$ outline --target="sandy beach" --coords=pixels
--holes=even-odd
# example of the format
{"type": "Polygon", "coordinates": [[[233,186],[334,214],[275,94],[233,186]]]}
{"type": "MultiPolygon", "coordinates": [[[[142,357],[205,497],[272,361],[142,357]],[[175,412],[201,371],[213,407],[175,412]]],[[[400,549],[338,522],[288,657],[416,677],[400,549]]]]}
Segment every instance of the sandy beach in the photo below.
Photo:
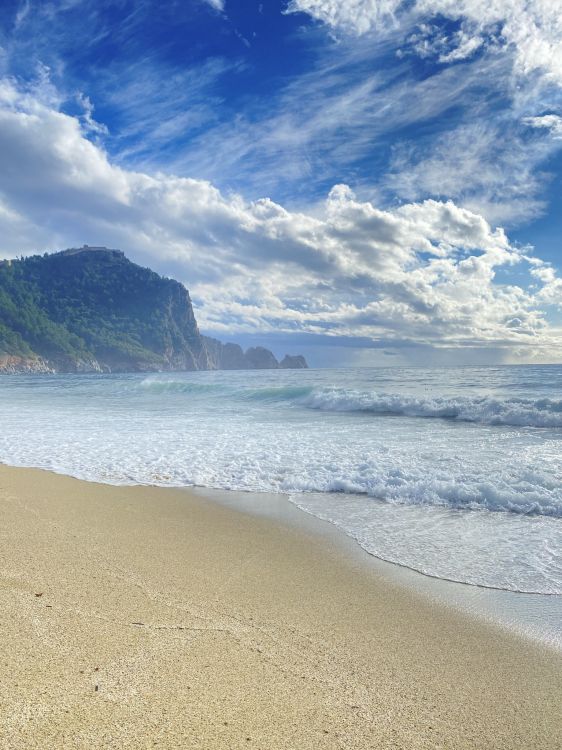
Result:
{"type": "Polygon", "coordinates": [[[440,606],[346,559],[309,532],[223,507],[183,490],[96,485],[44,472],[1,467],[0,475],[0,747],[4,750],[35,748],[295,748],[449,748],[545,750],[561,747],[562,656],[554,652],[440,606]]]}

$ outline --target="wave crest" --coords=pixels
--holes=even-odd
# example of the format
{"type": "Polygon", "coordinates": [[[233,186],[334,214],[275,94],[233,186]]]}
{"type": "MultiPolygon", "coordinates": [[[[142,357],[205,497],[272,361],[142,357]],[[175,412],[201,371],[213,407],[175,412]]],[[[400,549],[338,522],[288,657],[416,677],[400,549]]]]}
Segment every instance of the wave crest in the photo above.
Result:
{"type": "Polygon", "coordinates": [[[470,398],[464,397],[441,397],[425,398],[394,394],[380,394],[373,392],[350,391],[342,389],[323,389],[312,393],[299,399],[299,404],[307,408],[328,411],[371,413],[381,415],[444,419],[498,426],[502,425],[523,427],[556,428],[562,427],[562,401],[549,399],[530,400],[526,399],[500,399],[489,397],[470,398]]]}

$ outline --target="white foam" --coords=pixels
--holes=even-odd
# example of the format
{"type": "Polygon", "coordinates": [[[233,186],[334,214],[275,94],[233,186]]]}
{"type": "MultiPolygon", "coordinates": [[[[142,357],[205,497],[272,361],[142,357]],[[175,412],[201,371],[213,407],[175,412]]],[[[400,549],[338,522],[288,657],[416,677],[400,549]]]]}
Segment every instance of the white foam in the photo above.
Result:
{"type": "Polygon", "coordinates": [[[545,398],[535,400],[523,399],[502,399],[487,397],[474,398],[462,397],[439,397],[427,398],[397,394],[379,394],[375,392],[363,392],[345,389],[326,389],[315,391],[301,398],[300,403],[308,408],[329,411],[373,413],[371,414],[446,419],[490,425],[524,426],[544,428],[555,428],[562,427],[562,401],[545,398]]]}
{"type": "Polygon", "coordinates": [[[417,571],[429,576],[478,586],[533,594],[562,595],[562,525],[558,520],[539,516],[531,518],[510,514],[481,511],[460,513],[443,507],[396,506],[372,499],[350,495],[297,494],[291,496],[292,502],[302,509],[322,519],[333,523],[355,539],[367,552],[382,559],[417,571]]]}

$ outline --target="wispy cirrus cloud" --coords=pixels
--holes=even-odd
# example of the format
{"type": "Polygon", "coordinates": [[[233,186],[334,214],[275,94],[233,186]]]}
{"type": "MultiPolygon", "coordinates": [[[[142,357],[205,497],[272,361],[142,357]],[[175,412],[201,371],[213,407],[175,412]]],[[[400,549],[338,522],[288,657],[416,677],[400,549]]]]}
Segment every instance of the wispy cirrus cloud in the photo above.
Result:
{"type": "Polygon", "coordinates": [[[203,131],[207,131],[219,123],[222,98],[218,84],[223,76],[233,73],[243,65],[240,61],[210,58],[181,71],[148,56],[131,65],[119,64],[107,67],[97,81],[98,96],[104,107],[111,111],[114,130],[106,144],[120,162],[131,164],[142,163],[144,168],[160,169],[175,158],[175,154],[188,144],[203,131]]]}
{"type": "Polygon", "coordinates": [[[531,123],[499,118],[490,122],[475,121],[461,125],[432,139],[429,148],[425,138],[411,143],[405,142],[395,146],[386,179],[387,188],[405,200],[418,200],[428,195],[452,198],[468,208],[484,215],[491,221],[513,226],[528,222],[545,211],[546,205],[541,196],[552,177],[545,168],[538,169],[539,165],[547,165],[549,156],[559,149],[559,143],[529,132],[531,123]]]}
{"type": "Polygon", "coordinates": [[[244,111],[207,128],[169,163],[169,167],[181,173],[204,176],[227,188],[242,189],[252,195],[267,193],[289,199],[321,192],[344,174],[357,185],[375,187],[387,165],[386,151],[390,141],[411,136],[414,128],[424,127],[450,114],[452,123],[460,118],[459,103],[475,117],[485,109],[486,102],[482,100],[482,79],[502,75],[502,60],[482,61],[462,73],[453,67],[447,67],[421,80],[413,79],[408,63],[394,60],[388,67],[389,46],[382,42],[374,51],[372,43],[361,43],[321,51],[313,69],[285,85],[267,102],[248,102],[244,111]]]}
{"type": "MultiPolygon", "coordinates": [[[[547,207],[542,197],[549,180],[547,161],[559,150],[558,121],[562,107],[562,16],[558,3],[541,0],[509,0],[505,2],[484,2],[480,0],[416,0],[412,3],[372,0],[292,0],[287,11],[305,13],[327,26],[345,47],[350,38],[373,48],[382,40],[390,40],[400,61],[427,60],[431,66],[423,81],[410,77],[406,84],[412,97],[412,111],[416,111],[416,92],[427,94],[432,80],[437,101],[440,87],[447,98],[444,72],[466,84],[457,90],[456,112],[445,119],[443,108],[439,127],[422,132],[396,133],[384,186],[402,200],[448,196],[483,213],[491,220],[516,224],[532,220],[547,207]],[[538,132],[530,136],[531,127],[538,132]],[[474,80],[473,90],[467,83],[474,80]]],[[[395,86],[384,92],[386,103],[392,102],[395,86]]],[[[390,118],[389,125],[394,130],[397,123],[390,118]]],[[[370,102],[376,108],[376,96],[370,102]]]]}

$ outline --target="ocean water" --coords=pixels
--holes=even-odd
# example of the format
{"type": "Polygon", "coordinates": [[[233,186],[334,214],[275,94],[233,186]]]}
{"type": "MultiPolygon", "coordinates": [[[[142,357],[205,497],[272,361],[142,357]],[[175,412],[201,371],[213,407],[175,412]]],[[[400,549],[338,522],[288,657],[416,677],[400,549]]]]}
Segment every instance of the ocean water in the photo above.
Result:
{"type": "Polygon", "coordinates": [[[86,479],[117,484],[150,484],[283,493],[301,509],[337,525],[373,555],[431,576],[484,587],[551,595],[562,595],[562,366],[503,367],[430,369],[408,368],[182,373],[88,376],[4,376],[0,378],[0,461],[12,465],[40,467],[86,479]]]}

